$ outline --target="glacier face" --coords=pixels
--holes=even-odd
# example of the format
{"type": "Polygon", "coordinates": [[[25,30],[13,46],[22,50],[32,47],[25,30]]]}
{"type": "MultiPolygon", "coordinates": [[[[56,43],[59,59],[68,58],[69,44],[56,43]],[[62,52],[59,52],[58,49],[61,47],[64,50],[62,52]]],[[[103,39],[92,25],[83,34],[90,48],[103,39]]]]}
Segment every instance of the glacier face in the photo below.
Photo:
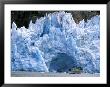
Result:
{"type": "Polygon", "coordinates": [[[72,13],[67,13],[63,11],[59,12],[55,12],[51,14],[46,15],[46,16],[36,20],[35,24],[32,23],[32,21],[30,21],[29,27],[27,30],[24,26],[20,28],[17,28],[16,24],[13,22],[11,32],[11,70],[14,71],[27,71],[46,72],[68,72],[69,69],[75,67],[81,67],[83,68],[83,72],[88,73],[100,73],[100,16],[95,16],[86,22],[83,20],[78,24],[75,23],[71,14],[72,13]]]}

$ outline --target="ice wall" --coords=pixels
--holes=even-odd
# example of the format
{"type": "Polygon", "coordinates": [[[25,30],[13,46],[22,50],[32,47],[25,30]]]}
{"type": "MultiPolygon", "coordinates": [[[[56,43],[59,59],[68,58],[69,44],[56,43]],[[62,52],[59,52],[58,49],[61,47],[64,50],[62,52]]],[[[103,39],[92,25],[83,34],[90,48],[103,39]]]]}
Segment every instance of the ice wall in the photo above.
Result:
{"type": "Polygon", "coordinates": [[[62,72],[68,71],[69,68],[75,67],[79,66],[82,67],[84,72],[91,73],[99,73],[100,71],[100,16],[95,16],[86,22],[83,20],[78,24],[75,23],[71,14],[72,13],[67,13],[63,11],[61,12],[55,12],[51,14],[46,15],[46,16],[36,20],[35,24],[32,23],[32,21],[30,21],[29,27],[27,30],[25,27],[17,28],[16,24],[13,21],[11,32],[11,67],[12,71],[27,71],[46,72],[54,71],[58,72],[59,69],[63,71],[62,72]],[[58,63],[53,64],[53,60],[58,63]],[[68,57],[64,58],[64,56],[65,55],[68,57]],[[61,54],[59,57],[58,54],[61,54]],[[63,64],[67,64],[68,65],[65,65],[63,64]],[[54,60],[58,59],[57,60],[57,61],[54,60]]]}

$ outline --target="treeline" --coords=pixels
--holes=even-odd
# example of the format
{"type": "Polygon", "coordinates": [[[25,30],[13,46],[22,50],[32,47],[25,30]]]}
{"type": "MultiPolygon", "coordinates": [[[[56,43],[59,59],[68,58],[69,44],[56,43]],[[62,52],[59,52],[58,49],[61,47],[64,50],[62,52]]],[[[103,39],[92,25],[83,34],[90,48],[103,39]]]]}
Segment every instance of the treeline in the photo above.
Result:
{"type": "MultiPolygon", "coordinates": [[[[18,25],[16,26],[19,27],[25,26],[27,29],[30,21],[31,19],[34,24],[36,20],[36,19],[44,16],[47,14],[52,13],[57,11],[11,11],[11,25],[13,21],[14,22],[18,25]]],[[[64,11],[67,12],[72,13],[72,15],[76,23],[80,23],[78,22],[81,21],[83,18],[86,22],[88,18],[89,19],[94,16],[96,15],[100,15],[100,11],[64,11]]]]}

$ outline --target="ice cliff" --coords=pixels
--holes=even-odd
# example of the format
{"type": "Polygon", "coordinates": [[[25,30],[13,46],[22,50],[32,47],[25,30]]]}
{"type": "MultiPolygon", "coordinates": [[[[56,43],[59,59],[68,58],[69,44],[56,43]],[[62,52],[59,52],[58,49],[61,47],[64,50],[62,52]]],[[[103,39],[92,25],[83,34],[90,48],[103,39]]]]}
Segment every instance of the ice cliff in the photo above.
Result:
{"type": "Polygon", "coordinates": [[[27,30],[24,26],[20,28],[17,28],[17,26],[13,21],[11,32],[11,70],[14,71],[27,71],[46,72],[68,72],[68,70],[74,67],[76,67],[78,66],[83,68],[83,72],[90,73],[99,73],[100,71],[100,16],[95,16],[86,22],[83,20],[78,24],[75,23],[71,14],[72,13],[67,13],[63,11],[61,12],[56,12],[49,14],[44,17],[39,18],[41,19],[36,19],[36,21],[34,25],[31,20],[29,26],[29,27],[27,30]]]}

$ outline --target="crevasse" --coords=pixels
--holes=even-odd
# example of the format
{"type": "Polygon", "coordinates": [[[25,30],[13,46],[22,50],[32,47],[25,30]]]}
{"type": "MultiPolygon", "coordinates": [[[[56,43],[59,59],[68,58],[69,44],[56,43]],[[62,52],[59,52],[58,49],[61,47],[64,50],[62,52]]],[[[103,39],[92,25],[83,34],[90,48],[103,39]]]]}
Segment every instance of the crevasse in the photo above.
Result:
{"type": "Polygon", "coordinates": [[[35,24],[30,21],[29,27],[27,30],[24,26],[20,28],[17,28],[17,26],[13,21],[11,32],[11,70],[14,71],[26,71],[45,72],[68,72],[68,70],[74,67],[76,67],[78,66],[83,68],[83,72],[88,73],[100,73],[100,16],[95,16],[86,22],[83,20],[78,24],[75,23],[71,14],[72,13],[67,13],[63,11],[59,12],[55,12],[47,15],[46,16],[36,20],[35,24]]]}

